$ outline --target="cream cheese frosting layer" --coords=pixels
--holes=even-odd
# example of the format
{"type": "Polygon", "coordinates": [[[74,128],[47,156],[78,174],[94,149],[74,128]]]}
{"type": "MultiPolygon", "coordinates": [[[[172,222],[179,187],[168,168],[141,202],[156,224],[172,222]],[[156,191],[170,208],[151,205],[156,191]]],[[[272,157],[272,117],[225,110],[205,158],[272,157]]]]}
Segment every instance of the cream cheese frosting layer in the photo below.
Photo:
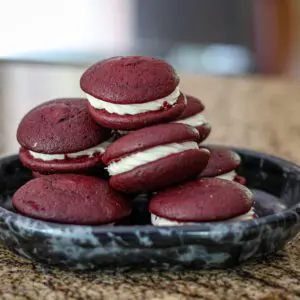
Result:
{"type": "Polygon", "coordinates": [[[231,171],[227,173],[222,174],[215,177],[218,178],[228,180],[233,181],[237,175],[237,174],[234,170],[232,171],[231,171]]]}
{"type": "Polygon", "coordinates": [[[177,86],[173,92],[169,95],[163,98],[143,103],[133,104],[116,104],[104,101],[96,98],[86,93],[87,98],[89,102],[92,107],[99,110],[103,109],[110,113],[115,113],[119,115],[123,115],[127,114],[132,115],[152,111],[157,111],[161,109],[166,103],[172,107],[177,102],[180,92],[179,86],[177,86]]]}
{"type": "Polygon", "coordinates": [[[119,174],[130,171],[137,167],[157,160],[168,156],[172,154],[180,153],[188,150],[195,149],[199,149],[198,143],[191,141],[187,142],[179,143],[172,143],[160,146],[153,147],[140,152],[134,153],[123,158],[118,161],[110,163],[107,168],[108,171],[111,176],[119,174]]]}
{"type": "MultiPolygon", "coordinates": [[[[205,222],[198,223],[194,222],[180,222],[174,221],[151,214],[151,221],[152,225],[157,226],[177,226],[190,225],[201,224],[205,222]]],[[[226,220],[221,221],[209,222],[212,223],[226,222],[237,221],[244,221],[252,219],[256,218],[255,217],[255,213],[253,207],[245,214],[241,215],[237,217],[226,220]]]]}
{"type": "Polygon", "coordinates": [[[180,123],[188,125],[195,127],[200,126],[209,122],[207,120],[205,117],[202,113],[198,113],[194,115],[187,118],[175,121],[173,122],[176,123],[180,123]]]}
{"type": "Polygon", "coordinates": [[[106,141],[94,147],[88,148],[88,149],[73,153],[59,154],[48,154],[40,153],[29,150],[30,155],[34,158],[37,159],[44,161],[63,160],[67,159],[65,158],[74,159],[83,156],[92,157],[96,154],[98,153],[102,154],[109,145],[111,143],[111,139],[106,141]]]}
{"type": "Polygon", "coordinates": [[[126,135],[132,131],[124,130],[118,130],[118,133],[121,135],[126,135]]]}
{"type": "Polygon", "coordinates": [[[247,213],[231,219],[227,221],[241,221],[253,219],[255,218],[255,212],[253,206],[247,213]]]}

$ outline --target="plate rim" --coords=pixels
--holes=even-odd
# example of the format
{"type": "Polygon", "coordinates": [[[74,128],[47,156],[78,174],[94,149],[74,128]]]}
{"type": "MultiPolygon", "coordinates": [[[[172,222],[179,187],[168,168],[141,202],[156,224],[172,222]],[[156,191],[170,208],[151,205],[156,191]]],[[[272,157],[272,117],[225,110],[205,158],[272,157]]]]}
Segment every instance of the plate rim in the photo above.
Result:
{"type": "MultiPolygon", "coordinates": [[[[206,235],[212,232],[218,232],[221,224],[222,228],[227,227],[228,232],[240,231],[251,231],[269,224],[290,221],[295,223],[299,222],[300,212],[300,198],[298,202],[290,208],[270,215],[251,220],[226,222],[208,222],[190,225],[172,226],[133,225],[124,226],[92,225],[85,225],[63,224],[35,219],[20,214],[9,210],[0,205],[0,219],[2,219],[4,215],[10,215],[18,219],[18,225],[22,224],[22,229],[33,229],[25,226],[32,221],[41,224],[41,228],[46,226],[52,230],[51,235],[60,234],[62,230],[71,229],[75,231],[79,229],[84,230],[92,229],[94,234],[99,235],[106,234],[109,232],[113,234],[121,234],[132,233],[133,230],[148,234],[158,234],[162,231],[171,233],[174,231],[179,231],[183,234],[192,234],[196,232],[198,238],[202,235],[200,234],[206,235]],[[237,224],[240,226],[233,226],[237,224]]],[[[246,155],[257,156],[270,160],[277,164],[286,166],[287,169],[293,169],[300,174],[300,166],[290,161],[279,157],[254,150],[236,147],[227,146],[216,144],[209,144],[209,146],[221,146],[246,155]]],[[[0,165],[4,159],[14,159],[18,158],[18,154],[12,154],[7,156],[0,156],[0,165]]],[[[36,226],[35,231],[39,231],[36,226]]]]}

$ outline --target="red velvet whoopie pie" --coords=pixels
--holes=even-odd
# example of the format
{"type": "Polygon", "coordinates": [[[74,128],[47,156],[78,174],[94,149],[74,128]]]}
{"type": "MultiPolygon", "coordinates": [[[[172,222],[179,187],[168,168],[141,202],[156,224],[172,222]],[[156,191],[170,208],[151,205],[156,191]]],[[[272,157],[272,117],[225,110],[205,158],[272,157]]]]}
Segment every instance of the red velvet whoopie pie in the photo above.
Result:
{"type": "Polygon", "coordinates": [[[101,156],[108,144],[111,137],[111,131],[98,125],[90,116],[88,110],[88,100],[80,98],[68,98],[53,100],[36,107],[26,114],[20,123],[17,132],[17,139],[21,146],[20,153],[20,159],[23,164],[35,172],[45,174],[52,173],[81,172],[93,167],[101,163],[101,156]]]}
{"type": "Polygon", "coordinates": [[[199,134],[199,138],[198,143],[203,142],[209,135],[211,131],[211,126],[210,124],[205,117],[203,113],[205,107],[201,101],[195,97],[188,95],[186,95],[187,102],[187,106],[182,114],[178,117],[176,121],[172,122],[179,123],[189,125],[194,127],[198,130],[199,134]]]}
{"type": "Polygon", "coordinates": [[[107,181],[94,177],[76,174],[55,174],[34,179],[28,182],[14,193],[12,202],[15,209],[23,215],[37,219],[65,224],[84,225],[104,225],[114,223],[130,215],[131,211],[131,204],[126,197],[118,193],[110,187],[107,181]]]}
{"type": "Polygon", "coordinates": [[[117,140],[108,147],[102,158],[103,162],[107,165],[107,169],[110,176],[110,184],[114,188],[125,193],[134,193],[155,191],[168,186],[182,182],[198,175],[206,167],[209,157],[209,151],[205,149],[199,149],[197,142],[199,138],[199,132],[194,128],[183,124],[167,123],[148,127],[131,132],[117,140]]]}
{"type": "Polygon", "coordinates": [[[200,173],[199,178],[208,177],[215,177],[228,180],[234,181],[244,185],[246,184],[246,179],[243,177],[237,174],[236,170],[239,166],[241,162],[241,157],[235,152],[231,150],[221,146],[210,146],[204,147],[210,151],[210,158],[208,163],[205,169],[200,173]]]}
{"type": "Polygon", "coordinates": [[[159,192],[150,199],[149,206],[149,211],[151,215],[152,224],[156,226],[175,226],[206,222],[235,221],[242,221],[255,218],[255,214],[252,207],[253,203],[253,197],[251,191],[247,188],[235,182],[217,178],[204,178],[191,181],[159,192]]]}
{"type": "Polygon", "coordinates": [[[84,72],[81,78],[80,83],[81,89],[85,92],[90,104],[89,107],[90,113],[96,122],[105,127],[118,130],[132,130],[156,124],[168,122],[177,118],[184,110],[186,106],[186,100],[184,95],[180,92],[179,85],[179,78],[172,66],[160,59],[156,58],[140,56],[120,56],[101,61],[93,65],[84,72]]]}

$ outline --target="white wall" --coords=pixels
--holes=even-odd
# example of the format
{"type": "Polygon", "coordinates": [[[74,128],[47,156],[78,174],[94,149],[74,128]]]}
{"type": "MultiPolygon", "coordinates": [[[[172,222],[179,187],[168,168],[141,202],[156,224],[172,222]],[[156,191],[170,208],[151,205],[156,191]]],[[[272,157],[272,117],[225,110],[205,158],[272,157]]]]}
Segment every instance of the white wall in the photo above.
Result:
{"type": "Polygon", "coordinates": [[[49,1],[39,0],[0,0],[0,57],[15,55],[22,53],[55,50],[83,50],[112,49],[116,47],[121,50],[131,44],[133,37],[133,29],[132,18],[134,1],[130,0],[53,0],[49,1]]]}

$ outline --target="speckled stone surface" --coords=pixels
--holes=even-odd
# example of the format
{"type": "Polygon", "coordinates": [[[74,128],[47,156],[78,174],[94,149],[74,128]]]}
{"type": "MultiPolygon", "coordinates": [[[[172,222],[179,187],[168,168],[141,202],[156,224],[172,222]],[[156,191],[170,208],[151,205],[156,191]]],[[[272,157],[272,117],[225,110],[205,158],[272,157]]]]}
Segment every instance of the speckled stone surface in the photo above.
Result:
{"type": "Polygon", "coordinates": [[[110,300],[119,299],[161,299],[168,300],[175,299],[262,299],[266,300],[287,299],[300,299],[300,235],[288,245],[284,251],[268,258],[253,262],[249,262],[234,269],[206,271],[160,272],[154,270],[150,271],[100,271],[77,273],[55,268],[39,265],[17,256],[4,248],[0,248],[0,276],[1,280],[0,299],[93,299],[97,300],[104,299],[110,300]]]}
{"type": "MultiPolygon", "coordinates": [[[[0,247],[0,299],[156,299],[170,300],[185,299],[261,299],[265,300],[278,299],[300,299],[300,235],[274,256],[246,263],[233,269],[205,271],[163,272],[154,271],[150,272],[142,271],[102,271],[77,273],[55,268],[42,266],[31,262],[14,254],[8,250],[0,247]]],[[[211,121],[213,130],[208,142],[243,147],[262,151],[300,163],[300,140],[299,136],[300,128],[299,116],[300,108],[299,96],[300,90],[300,84],[280,79],[245,78],[241,79],[227,78],[200,78],[188,76],[182,76],[181,85],[183,90],[201,98],[206,105],[206,115],[211,121]]]]}

